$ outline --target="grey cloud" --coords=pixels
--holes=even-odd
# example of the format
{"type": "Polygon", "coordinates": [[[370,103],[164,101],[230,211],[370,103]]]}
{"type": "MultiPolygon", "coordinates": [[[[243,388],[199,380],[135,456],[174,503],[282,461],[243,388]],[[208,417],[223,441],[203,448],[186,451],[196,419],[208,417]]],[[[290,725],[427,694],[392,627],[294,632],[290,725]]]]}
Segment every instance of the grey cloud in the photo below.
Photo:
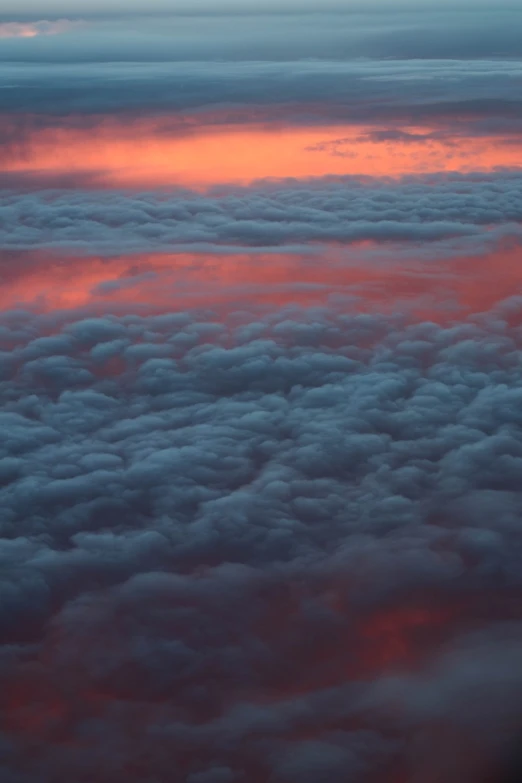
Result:
{"type": "Polygon", "coordinates": [[[522,50],[517,30],[520,23],[521,8],[471,8],[414,8],[410,7],[377,13],[345,8],[336,12],[325,8],[322,13],[236,13],[182,14],[168,13],[158,16],[143,14],[136,16],[121,14],[91,21],[91,25],[51,44],[42,37],[31,41],[7,40],[2,48],[2,61],[57,62],[152,61],[223,60],[242,61],[251,60],[348,59],[362,57],[389,57],[415,59],[520,57],[522,50]]]}
{"type": "MultiPolygon", "coordinates": [[[[521,104],[517,89],[521,68],[519,59],[436,60],[380,60],[376,58],[334,59],[331,49],[327,59],[311,59],[310,53],[301,61],[261,62],[250,49],[249,62],[213,61],[207,50],[199,62],[139,62],[132,56],[128,62],[112,62],[105,56],[102,62],[62,64],[11,62],[12,57],[0,67],[3,81],[1,113],[27,113],[26,132],[35,121],[34,115],[50,113],[64,116],[137,111],[145,107],[150,111],[192,111],[201,107],[219,108],[220,122],[246,121],[255,106],[262,106],[266,115],[272,107],[275,119],[306,123],[401,121],[405,123],[428,123],[438,117],[467,117],[475,122],[482,117],[502,120],[507,128],[512,122],[515,131],[520,129],[521,104]]],[[[19,140],[24,126],[11,126],[4,118],[1,135],[19,140]]],[[[183,131],[182,118],[178,118],[179,131],[183,131]]]]}
{"type": "MultiPolygon", "coordinates": [[[[521,300],[514,299],[465,321],[437,324],[400,315],[355,314],[341,298],[324,307],[270,311],[186,312],[142,315],[129,304],[39,315],[21,311],[0,312],[0,779],[6,783],[358,783],[403,780],[405,767],[416,780],[476,783],[478,770],[502,768],[510,735],[522,726],[522,571],[521,300]]],[[[521,126],[520,62],[503,58],[520,55],[519,14],[476,10],[471,13],[320,14],[229,15],[90,19],[92,27],[55,41],[8,41],[2,51],[1,156],[21,155],[39,129],[96,128],[104,113],[119,114],[127,125],[143,111],[178,114],[154,118],[159,134],[188,134],[200,122],[367,123],[369,138],[383,144],[419,141],[411,127],[430,127],[426,145],[471,135],[508,134],[515,141],[521,126]]],[[[5,284],[56,258],[59,248],[107,255],[181,249],[303,251],[309,242],[400,241],[401,262],[492,245],[507,232],[520,239],[522,179],[519,172],[435,175],[397,181],[357,178],[259,183],[250,188],[221,188],[202,197],[193,193],[99,193],[95,176],[2,175],[1,276],[5,284]]],[[[119,281],[98,284],[98,296],[157,279],[136,262],[119,281]]],[[[341,131],[331,153],[345,154],[341,131]]]]}
{"type": "MultiPolygon", "coordinates": [[[[416,746],[419,767],[460,749],[436,731],[446,717],[463,743],[474,732],[491,739],[496,726],[511,726],[520,716],[520,545],[522,439],[520,435],[520,302],[514,301],[461,324],[408,323],[400,316],[351,315],[342,308],[289,309],[257,318],[236,312],[220,322],[192,313],[82,317],[6,312],[1,316],[0,572],[1,704],[9,709],[3,727],[6,779],[51,783],[56,780],[221,783],[244,780],[301,783],[388,777],[416,746]]],[[[501,753],[503,744],[491,741],[487,754],[501,753]]]]}
{"type": "MultiPolygon", "coordinates": [[[[269,0],[261,7],[252,0],[193,0],[189,2],[177,0],[167,3],[162,0],[154,0],[148,4],[145,14],[140,0],[131,0],[122,6],[117,0],[112,0],[101,5],[90,3],[83,6],[76,4],[75,10],[96,18],[142,17],[150,15],[184,17],[208,17],[215,18],[231,16],[248,16],[261,17],[265,15],[311,14],[315,16],[321,13],[328,12],[358,13],[362,12],[384,14],[416,10],[426,13],[444,9],[463,11],[491,10],[488,0],[460,0],[456,3],[449,0],[422,0],[418,2],[411,0],[375,0],[363,3],[353,2],[348,9],[342,0],[329,0],[320,9],[310,0],[285,0],[281,2],[269,0]]],[[[20,19],[31,20],[42,14],[42,1],[50,18],[63,13],[63,6],[53,9],[52,0],[22,0],[11,10],[7,4],[0,18],[11,18],[15,11],[20,19]]],[[[516,0],[508,0],[499,4],[498,9],[508,11],[518,10],[519,6],[516,0]]]]}
{"type": "MultiPolygon", "coordinates": [[[[522,179],[516,171],[496,175],[444,175],[404,179],[399,181],[346,178],[288,183],[239,189],[203,196],[181,192],[177,194],[82,192],[45,192],[40,195],[0,191],[0,206],[3,218],[0,230],[0,246],[7,250],[21,250],[35,248],[63,248],[103,254],[170,249],[174,247],[205,245],[268,248],[283,245],[305,246],[306,242],[354,242],[365,239],[422,243],[458,238],[489,242],[501,232],[517,235],[522,217],[522,179]]],[[[144,278],[138,274],[127,281],[129,285],[144,278]]]]}

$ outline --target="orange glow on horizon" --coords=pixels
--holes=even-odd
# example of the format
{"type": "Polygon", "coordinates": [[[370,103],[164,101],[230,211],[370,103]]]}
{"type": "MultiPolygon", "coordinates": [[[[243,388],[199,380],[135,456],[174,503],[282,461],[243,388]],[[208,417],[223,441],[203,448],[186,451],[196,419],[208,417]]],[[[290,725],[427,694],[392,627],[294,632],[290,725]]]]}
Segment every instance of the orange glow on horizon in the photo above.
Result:
{"type": "MultiPolygon", "coordinates": [[[[522,161],[522,141],[506,143],[497,138],[456,137],[450,142],[433,139],[426,141],[375,141],[367,136],[369,129],[361,126],[309,127],[272,127],[260,124],[227,125],[192,128],[190,134],[174,134],[162,131],[160,123],[148,120],[131,121],[127,126],[108,118],[92,129],[57,128],[37,131],[21,154],[11,153],[1,165],[5,172],[78,176],[78,182],[105,187],[146,188],[180,186],[202,189],[221,183],[247,184],[260,179],[306,178],[339,175],[399,177],[403,175],[439,171],[455,171],[490,170],[496,167],[518,167],[522,161]]],[[[428,134],[431,129],[405,128],[410,133],[428,134]]]]}

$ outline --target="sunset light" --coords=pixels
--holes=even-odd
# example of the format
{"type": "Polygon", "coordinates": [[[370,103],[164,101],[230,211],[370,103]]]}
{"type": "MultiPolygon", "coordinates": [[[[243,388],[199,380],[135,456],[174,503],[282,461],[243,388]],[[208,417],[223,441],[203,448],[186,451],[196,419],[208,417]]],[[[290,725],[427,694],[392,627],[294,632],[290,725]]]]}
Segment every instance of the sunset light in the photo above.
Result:
{"type": "Polygon", "coordinates": [[[45,173],[76,175],[80,184],[117,188],[126,187],[147,189],[180,186],[203,190],[214,185],[230,183],[246,184],[266,178],[271,179],[321,177],[329,175],[356,175],[398,177],[405,175],[441,171],[487,171],[500,167],[522,166],[522,141],[518,138],[461,137],[440,141],[432,139],[428,128],[420,134],[416,128],[403,129],[406,140],[382,141],[371,137],[371,128],[347,126],[316,128],[244,126],[194,127],[187,135],[171,136],[153,121],[133,120],[129,124],[110,119],[85,130],[50,129],[34,135],[27,147],[22,147],[19,154],[10,153],[3,165],[5,172],[45,173]]]}
{"type": "Polygon", "coordinates": [[[267,0],[3,0],[0,20],[0,783],[522,783],[522,46],[521,2],[493,4],[476,0],[326,0],[267,0]]]}

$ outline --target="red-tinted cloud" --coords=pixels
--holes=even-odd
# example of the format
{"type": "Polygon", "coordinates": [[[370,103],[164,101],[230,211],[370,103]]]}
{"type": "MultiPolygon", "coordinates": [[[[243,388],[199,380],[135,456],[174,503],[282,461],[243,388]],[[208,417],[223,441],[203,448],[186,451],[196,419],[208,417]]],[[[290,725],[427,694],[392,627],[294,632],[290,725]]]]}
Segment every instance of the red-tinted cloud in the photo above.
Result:
{"type": "Polygon", "coordinates": [[[81,308],[87,306],[133,308],[157,312],[195,307],[240,307],[249,304],[323,303],[333,296],[358,297],[354,307],[429,313],[436,318],[452,317],[457,313],[485,311],[498,302],[522,291],[522,250],[517,244],[479,255],[416,260],[411,252],[407,261],[402,260],[400,246],[387,248],[388,260],[375,261],[375,254],[380,246],[362,243],[351,248],[326,247],[306,256],[286,252],[221,254],[215,253],[139,254],[108,258],[77,256],[51,252],[12,254],[4,258],[4,283],[0,292],[0,308],[30,307],[40,311],[81,308]]]}

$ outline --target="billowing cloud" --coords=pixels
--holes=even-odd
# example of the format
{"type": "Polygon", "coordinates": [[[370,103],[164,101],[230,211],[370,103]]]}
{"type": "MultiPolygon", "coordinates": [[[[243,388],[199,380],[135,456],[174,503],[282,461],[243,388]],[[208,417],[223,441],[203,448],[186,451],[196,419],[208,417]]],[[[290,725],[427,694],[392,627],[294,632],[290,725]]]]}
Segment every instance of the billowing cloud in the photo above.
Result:
{"type": "Polygon", "coordinates": [[[1,688],[3,780],[48,783],[57,779],[113,781],[283,781],[287,783],[389,779],[405,765],[423,778],[438,768],[448,781],[472,781],[478,766],[500,763],[506,738],[521,716],[520,647],[522,643],[520,535],[520,303],[513,302],[487,316],[444,327],[326,309],[281,311],[263,316],[237,312],[224,321],[182,312],[153,317],[34,317],[19,311],[2,315],[0,491],[2,514],[1,688]]]}
{"type": "Polygon", "coordinates": [[[426,2],[380,0],[363,8],[334,1],[320,11],[307,0],[287,0],[255,10],[253,0],[164,2],[74,3],[90,22],[70,36],[71,22],[53,20],[53,0],[18,0],[20,17],[0,18],[0,523],[0,782],[10,783],[500,783],[506,768],[517,763],[513,740],[522,728],[522,141],[520,8],[426,2]]]}
{"type": "Polygon", "coordinates": [[[170,193],[45,192],[40,195],[0,191],[2,222],[0,229],[0,247],[11,249],[46,247],[78,248],[101,253],[167,251],[175,246],[203,244],[258,247],[325,242],[353,243],[364,240],[427,243],[454,238],[470,238],[487,246],[500,231],[513,235],[520,234],[522,218],[522,176],[515,171],[494,175],[437,175],[429,177],[412,177],[395,182],[391,180],[346,178],[300,182],[296,181],[249,188],[229,189],[216,194],[170,193]]]}

